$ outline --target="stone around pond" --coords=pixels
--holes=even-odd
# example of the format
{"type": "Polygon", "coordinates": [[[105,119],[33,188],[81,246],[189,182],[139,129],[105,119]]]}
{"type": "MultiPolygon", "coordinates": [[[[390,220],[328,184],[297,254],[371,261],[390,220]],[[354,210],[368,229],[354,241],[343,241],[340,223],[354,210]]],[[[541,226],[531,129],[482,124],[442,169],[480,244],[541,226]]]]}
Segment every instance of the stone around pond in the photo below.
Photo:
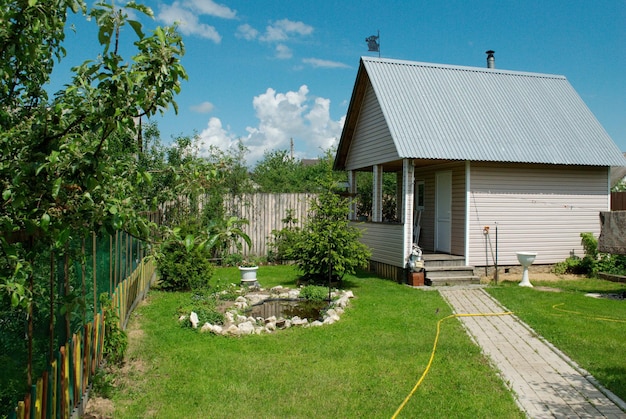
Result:
{"type": "Polygon", "coordinates": [[[331,301],[327,308],[319,318],[311,319],[298,316],[282,316],[270,315],[266,317],[250,315],[243,315],[250,307],[260,304],[269,299],[278,300],[298,300],[300,290],[280,287],[274,287],[268,291],[261,289],[250,292],[237,298],[234,306],[224,314],[224,325],[213,325],[207,322],[201,327],[201,331],[218,335],[237,336],[265,333],[271,333],[292,327],[312,327],[328,325],[339,321],[354,294],[350,291],[335,290],[331,295],[331,301]]]}

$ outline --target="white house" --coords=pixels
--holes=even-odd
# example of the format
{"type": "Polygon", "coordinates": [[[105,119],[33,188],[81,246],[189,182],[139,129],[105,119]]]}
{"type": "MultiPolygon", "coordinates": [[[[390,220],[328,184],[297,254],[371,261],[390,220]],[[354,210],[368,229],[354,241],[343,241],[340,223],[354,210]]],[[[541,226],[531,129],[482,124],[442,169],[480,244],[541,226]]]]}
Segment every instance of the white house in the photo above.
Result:
{"type": "Polygon", "coordinates": [[[536,264],[552,264],[563,260],[573,253],[581,255],[580,232],[591,232],[597,236],[600,230],[599,213],[610,209],[610,166],[626,166],[624,156],[564,76],[501,70],[494,67],[478,68],[368,57],[362,57],[334,164],[335,170],[347,170],[352,192],[356,192],[356,171],[373,171],[372,220],[357,224],[363,228],[363,240],[372,250],[372,265],[380,274],[396,279],[401,278],[414,241],[426,252],[460,256],[463,264],[471,267],[493,265],[497,257],[499,265],[517,265],[516,251],[537,251],[536,264]],[[385,222],[382,218],[382,174],[395,171],[399,192],[397,198],[398,222],[385,222]]]}

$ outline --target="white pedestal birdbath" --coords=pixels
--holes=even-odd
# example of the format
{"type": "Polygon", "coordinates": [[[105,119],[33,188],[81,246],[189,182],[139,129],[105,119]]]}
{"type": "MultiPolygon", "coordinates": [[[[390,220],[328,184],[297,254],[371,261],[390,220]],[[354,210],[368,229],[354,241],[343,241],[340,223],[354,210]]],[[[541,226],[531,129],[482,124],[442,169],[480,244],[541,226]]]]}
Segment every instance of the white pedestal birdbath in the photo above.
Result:
{"type": "Polygon", "coordinates": [[[528,271],[529,266],[533,263],[537,255],[537,252],[516,252],[517,258],[520,263],[523,267],[523,272],[522,279],[519,286],[532,287],[534,286],[529,282],[528,271]]]}

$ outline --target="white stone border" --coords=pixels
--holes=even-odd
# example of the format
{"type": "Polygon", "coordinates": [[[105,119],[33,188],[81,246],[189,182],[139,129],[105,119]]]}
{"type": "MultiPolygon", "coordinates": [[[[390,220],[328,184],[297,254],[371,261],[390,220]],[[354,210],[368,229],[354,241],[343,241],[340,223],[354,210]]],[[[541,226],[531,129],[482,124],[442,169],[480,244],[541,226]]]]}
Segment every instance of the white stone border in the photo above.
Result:
{"type": "MultiPolygon", "coordinates": [[[[350,291],[335,290],[331,292],[331,300],[328,310],[324,313],[322,321],[318,320],[311,322],[307,319],[298,317],[286,318],[272,316],[268,318],[245,316],[240,313],[247,309],[268,299],[277,299],[294,300],[299,298],[300,289],[291,289],[278,286],[271,289],[269,293],[264,293],[262,288],[257,292],[253,291],[236,298],[234,307],[225,313],[225,325],[214,325],[207,322],[200,328],[200,332],[208,332],[218,335],[237,336],[266,333],[272,333],[278,330],[297,326],[304,327],[316,327],[336,323],[344,312],[354,294],[350,291]]],[[[199,327],[198,315],[192,311],[188,319],[194,329],[199,327]]],[[[180,321],[187,321],[187,316],[181,316],[180,321]]]]}

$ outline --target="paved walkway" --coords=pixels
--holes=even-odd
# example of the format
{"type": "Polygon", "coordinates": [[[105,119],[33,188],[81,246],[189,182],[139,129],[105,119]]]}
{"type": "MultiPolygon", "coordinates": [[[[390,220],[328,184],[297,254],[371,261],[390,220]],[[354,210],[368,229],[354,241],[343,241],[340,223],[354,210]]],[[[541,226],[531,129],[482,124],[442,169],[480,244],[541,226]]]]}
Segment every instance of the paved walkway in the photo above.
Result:
{"type": "MultiPolygon", "coordinates": [[[[506,316],[458,317],[467,331],[498,370],[504,380],[514,392],[519,406],[531,418],[626,418],[626,404],[607,390],[601,388],[593,378],[557,349],[536,335],[530,328],[513,315],[506,316]]],[[[480,287],[441,287],[438,291],[448,302],[456,314],[467,313],[498,313],[508,311],[480,287]]]]}

